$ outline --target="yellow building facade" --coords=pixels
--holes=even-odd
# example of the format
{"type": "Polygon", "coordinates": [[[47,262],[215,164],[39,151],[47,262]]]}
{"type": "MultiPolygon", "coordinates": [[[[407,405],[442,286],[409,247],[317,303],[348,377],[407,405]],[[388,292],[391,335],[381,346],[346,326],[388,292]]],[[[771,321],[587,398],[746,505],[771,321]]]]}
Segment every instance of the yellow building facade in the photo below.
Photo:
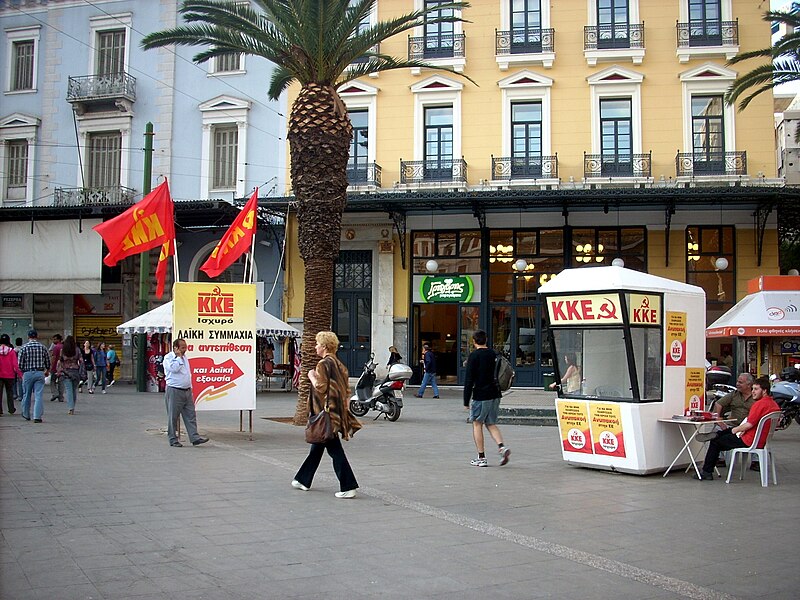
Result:
{"type": "MultiPolygon", "coordinates": [[[[707,292],[709,324],[745,294],[747,280],[761,274],[778,274],[776,211],[787,193],[776,173],[772,96],[765,93],[741,113],[724,103],[723,95],[739,72],[756,65],[726,65],[736,53],[770,45],[770,25],[752,0],[474,0],[462,14],[464,23],[423,25],[380,46],[381,53],[418,58],[454,70],[403,69],[349,82],[338,89],[355,127],[350,159],[350,192],[342,230],[341,260],[337,269],[333,327],[343,342],[339,357],[356,373],[371,352],[384,364],[390,344],[397,346],[409,365],[417,365],[423,341],[431,343],[439,361],[439,381],[460,384],[473,329],[486,329],[495,348],[507,354],[517,367],[517,385],[542,386],[554,366],[537,286],[566,268],[589,268],[622,260],[627,267],[702,286],[707,292]]],[[[291,218],[287,228],[286,317],[300,326],[303,310],[303,264],[296,250],[297,225],[291,218]]],[[[372,23],[438,3],[430,0],[378,0],[372,23]]],[[[728,350],[724,340],[709,350],[716,355],[728,350]]]]}

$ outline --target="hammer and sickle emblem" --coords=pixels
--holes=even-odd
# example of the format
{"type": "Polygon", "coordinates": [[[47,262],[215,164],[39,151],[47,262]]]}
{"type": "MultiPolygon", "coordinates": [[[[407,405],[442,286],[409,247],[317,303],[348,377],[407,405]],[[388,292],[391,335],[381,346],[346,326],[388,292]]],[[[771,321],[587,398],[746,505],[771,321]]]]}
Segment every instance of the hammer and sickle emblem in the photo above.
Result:
{"type": "Polygon", "coordinates": [[[605,298],[606,302],[600,307],[600,313],[597,319],[617,319],[616,307],[611,299],[605,298]]]}
{"type": "Polygon", "coordinates": [[[643,309],[649,308],[649,299],[648,297],[644,297],[641,304],[641,308],[645,308],[643,309]]]}

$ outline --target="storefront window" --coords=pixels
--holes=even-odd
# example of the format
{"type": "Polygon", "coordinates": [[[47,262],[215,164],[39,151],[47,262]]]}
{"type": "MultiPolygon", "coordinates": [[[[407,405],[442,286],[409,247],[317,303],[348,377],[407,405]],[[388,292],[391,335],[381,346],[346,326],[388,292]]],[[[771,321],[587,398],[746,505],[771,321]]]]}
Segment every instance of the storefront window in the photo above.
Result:
{"type": "Polygon", "coordinates": [[[432,274],[427,267],[430,260],[434,259],[438,267],[434,272],[438,274],[458,274],[479,273],[481,269],[481,236],[478,230],[455,232],[422,231],[414,232],[412,245],[413,253],[412,258],[413,272],[417,274],[432,274]]]}
{"type": "Polygon", "coordinates": [[[536,309],[531,306],[517,308],[516,327],[517,331],[516,366],[536,364],[536,353],[538,345],[536,337],[536,309]]]}
{"type": "Polygon", "coordinates": [[[577,228],[572,230],[571,262],[573,267],[592,266],[610,266],[615,257],[623,259],[626,268],[642,271],[646,271],[646,229],[642,227],[620,227],[616,228],[577,228]]]}
{"type": "Polygon", "coordinates": [[[510,307],[496,307],[492,309],[491,320],[492,346],[503,354],[507,358],[511,359],[511,329],[512,311],[510,307]]]}
{"type": "Polygon", "coordinates": [[[708,310],[707,319],[710,324],[735,304],[735,229],[731,226],[697,226],[686,228],[687,268],[686,282],[701,287],[705,290],[708,310]],[[723,257],[727,262],[726,269],[720,269],[718,262],[723,257]]]}

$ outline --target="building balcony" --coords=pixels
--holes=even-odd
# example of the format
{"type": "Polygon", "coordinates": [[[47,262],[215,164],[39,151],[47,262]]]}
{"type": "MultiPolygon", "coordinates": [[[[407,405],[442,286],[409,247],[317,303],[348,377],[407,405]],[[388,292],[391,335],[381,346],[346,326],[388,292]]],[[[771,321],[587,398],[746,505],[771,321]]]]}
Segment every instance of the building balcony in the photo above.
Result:
{"type": "Polygon", "coordinates": [[[362,164],[349,166],[348,165],[347,170],[348,183],[350,187],[370,187],[381,188],[381,175],[382,171],[380,166],[376,162],[362,164]]]}
{"type": "Polygon", "coordinates": [[[584,154],[584,178],[588,179],[595,178],[651,178],[651,164],[652,152],[645,154],[584,154]]]}
{"type": "Polygon", "coordinates": [[[645,46],[644,24],[628,23],[624,24],[584,26],[584,53],[589,66],[595,66],[598,61],[617,60],[621,58],[630,58],[634,64],[641,64],[644,56],[645,46]]]}
{"type": "Polygon", "coordinates": [[[540,63],[546,68],[551,68],[555,57],[554,48],[554,28],[515,28],[510,30],[500,31],[496,30],[496,54],[498,64],[502,70],[507,70],[510,63],[517,64],[536,64],[540,63]]]}
{"type": "Polygon", "coordinates": [[[467,179],[467,162],[461,158],[454,160],[439,160],[405,161],[401,160],[400,169],[401,184],[413,184],[434,183],[466,185],[467,179]]]}
{"type": "Polygon", "coordinates": [[[521,180],[558,179],[558,162],[557,155],[549,156],[540,156],[516,157],[492,157],[492,180],[496,181],[501,180],[510,181],[521,180]]]}
{"type": "MultiPolygon", "coordinates": [[[[352,61],[352,65],[362,64],[369,61],[369,57],[362,55],[352,61]]],[[[380,53],[380,44],[375,44],[377,45],[372,46],[369,51],[373,53],[380,53]]]]}
{"type": "Polygon", "coordinates": [[[89,110],[118,110],[124,112],[131,112],[132,106],[136,99],[136,78],[126,73],[122,72],[112,74],[69,77],[68,82],[67,101],[71,103],[79,115],[89,110]]]}
{"type": "Polygon", "coordinates": [[[132,205],[134,202],[136,190],[122,186],[110,186],[108,187],[82,188],[55,188],[54,193],[54,206],[96,206],[119,205],[132,205]]]}
{"type": "Polygon", "coordinates": [[[691,21],[687,23],[676,22],[677,36],[677,54],[681,63],[687,62],[692,58],[697,58],[717,56],[723,56],[728,60],[734,57],[739,51],[738,20],[734,21],[691,21]]]}
{"type": "Polygon", "coordinates": [[[676,157],[676,177],[726,176],[725,177],[747,176],[747,164],[746,151],[725,152],[678,153],[676,157]]]}
{"type": "MultiPolygon", "coordinates": [[[[443,66],[452,66],[456,72],[462,72],[466,63],[465,56],[465,34],[452,34],[434,35],[408,38],[408,54],[409,60],[420,60],[443,66]]],[[[422,70],[416,67],[411,70],[414,75],[418,75],[422,70]]]]}

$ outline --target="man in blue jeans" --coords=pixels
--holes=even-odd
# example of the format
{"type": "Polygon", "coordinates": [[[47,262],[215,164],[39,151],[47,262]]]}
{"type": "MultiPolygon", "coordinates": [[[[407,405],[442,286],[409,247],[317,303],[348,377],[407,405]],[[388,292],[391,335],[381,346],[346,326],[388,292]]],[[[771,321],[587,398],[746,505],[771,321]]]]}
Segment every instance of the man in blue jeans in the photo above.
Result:
{"type": "Polygon", "coordinates": [[[430,345],[426,343],[423,346],[423,361],[424,374],[418,393],[415,397],[422,398],[427,385],[430,384],[433,390],[435,399],[439,399],[439,392],[436,379],[436,359],[430,345]]]}
{"type": "Polygon", "coordinates": [[[34,423],[42,423],[43,405],[42,397],[45,384],[45,377],[50,373],[50,355],[48,349],[38,341],[38,333],[34,328],[28,331],[29,342],[20,349],[18,360],[20,369],[23,373],[23,386],[22,415],[24,419],[31,421],[31,405],[32,395],[34,396],[33,409],[34,423]]]}

